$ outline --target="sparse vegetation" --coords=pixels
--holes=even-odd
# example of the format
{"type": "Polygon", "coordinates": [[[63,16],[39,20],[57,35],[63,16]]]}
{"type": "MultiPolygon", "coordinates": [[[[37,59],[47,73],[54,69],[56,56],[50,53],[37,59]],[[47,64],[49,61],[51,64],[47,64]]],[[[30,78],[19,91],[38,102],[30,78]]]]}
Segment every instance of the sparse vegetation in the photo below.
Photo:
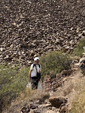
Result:
{"type": "Polygon", "coordinates": [[[76,56],[82,56],[82,54],[84,51],[83,47],[85,46],[85,38],[82,38],[78,45],[77,46],[74,50],[73,55],[76,56]]]}
{"type": "MultiPolygon", "coordinates": [[[[28,81],[28,74],[29,68],[25,67],[19,68],[21,67],[17,65],[15,66],[10,66],[0,65],[0,101],[1,99],[0,104],[1,107],[0,110],[1,112],[2,108],[7,107],[10,103],[13,100],[17,97],[18,97],[21,91],[25,91],[26,85],[28,81]]],[[[42,56],[40,61],[42,66],[42,74],[43,76],[50,73],[50,72],[54,72],[52,73],[53,77],[55,74],[60,72],[65,69],[69,69],[70,67],[70,60],[68,56],[66,55],[61,54],[63,53],[57,52],[59,53],[55,52],[50,52],[52,53],[47,53],[49,54],[45,55],[42,56]]]]}
{"type": "Polygon", "coordinates": [[[63,70],[68,70],[70,67],[71,60],[67,54],[65,56],[64,54],[60,52],[56,52],[54,51],[55,52],[51,52],[46,55],[44,55],[42,56],[40,62],[41,60],[42,70],[42,76],[47,75],[49,75],[51,72],[51,75],[55,76],[57,72],[58,73],[59,73],[63,70]]]}
{"type": "MultiPolygon", "coordinates": [[[[20,94],[23,94],[23,99],[25,95],[28,95],[28,91],[26,89],[26,85],[28,81],[28,75],[29,67],[25,67],[25,66],[20,68],[20,66],[18,65],[12,65],[8,66],[4,65],[0,65],[0,101],[1,99],[0,104],[0,112],[2,112],[2,108],[4,108],[8,106],[12,101],[13,100],[17,98],[15,97],[19,97],[20,94]],[[22,92],[24,93],[20,93],[21,92],[22,92]]],[[[42,77],[44,77],[46,75],[54,76],[58,73],[62,72],[63,70],[67,70],[71,68],[70,66],[71,62],[71,60],[68,54],[64,54],[61,52],[57,52],[53,51],[55,52],[50,52],[46,55],[41,56],[40,61],[42,68],[42,77]]],[[[76,100],[78,101],[73,102],[73,106],[70,112],[71,113],[79,113],[82,111],[82,113],[84,113],[83,111],[85,103],[84,94],[85,96],[85,90],[80,94],[80,96],[75,98],[77,98],[76,100]],[[79,111],[78,109],[80,109],[80,112],[79,111]],[[84,100],[83,102],[82,99],[84,100]]],[[[84,47],[83,46],[83,44],[79,44],[78,48],[80,52],[80,48],[84,47]]],[[[76,47],[75,54],[77,49],[78,52],[77,48],[76,47]]],[[[81,43],[83,43],[82,40],[81,43]]]]}
{"type": "Polygon", "coordinates": [[[3,108],[8,106],[12,100],[14,100],[18,95],[19,97],[20,92],[25,90],[26,85],[28,81],[28,71],[29,69],[25,67],[23,67],[20,69],[19,70],[19,66],[13,66],[15,67],[11,66],[0,65],[0,111],[2,111],[2,107],[3,108]]]}
{"type": "Polygon", "coordinates": [[[74,98],[71,110],[67,113],[85,113],[85,86],[84,88],[85,84],[85,81],[84,84],[82,87],[80,86],[79,91],[80,90],[80,92],[80,94],[79,92],[75,98],[74,98]],[[81,91],[80,89],[83,89],[81,91]]]}

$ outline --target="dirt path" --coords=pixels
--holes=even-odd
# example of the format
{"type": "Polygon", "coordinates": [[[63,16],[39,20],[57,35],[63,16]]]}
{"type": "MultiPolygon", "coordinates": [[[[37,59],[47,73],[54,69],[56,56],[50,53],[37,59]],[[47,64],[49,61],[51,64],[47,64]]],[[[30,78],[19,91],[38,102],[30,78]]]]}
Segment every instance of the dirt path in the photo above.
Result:
{"type": "Polygon", "coordinates": [[[85,76],[84,78],[80,71],[76,71],[78,72],[75,72],[70,76],[63,79],[63,83],[62,86],[57,89],[57,91],[50,95],[52,95],[57,97],[60,96],[58,97],[63,97],[67,98],[68,102],[68,103],[67,106],[68,104],[68,109],[72,108],[71,107],[72,102],[74,98],[79,91],[79,89],[83,84],[83,82],[82,82],[85,78],[85,76]]]}

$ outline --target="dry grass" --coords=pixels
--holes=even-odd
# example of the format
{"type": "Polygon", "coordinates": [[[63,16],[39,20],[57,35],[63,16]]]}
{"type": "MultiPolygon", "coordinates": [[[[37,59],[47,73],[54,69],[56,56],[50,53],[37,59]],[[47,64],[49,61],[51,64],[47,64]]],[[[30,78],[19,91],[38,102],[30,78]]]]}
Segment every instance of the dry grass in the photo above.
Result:
{"type": "Polygon", "coordinates": [[[77,86],[78,93],[76,94],[72,103],[72,107],[70,111],[67,113],[85,113],[85,78],[84,78],[81,83],[81,84],[77,86]]]}
{"type": "Polygon", "coordinates": [[[44,99],[49,97],[49,95],[43,91],[41,92],[40,92],[37,90],[31,90],[28,88],[27,88],[23,91],[25,92],[22,92],[18,98],[13,102],[12,101],[11,105],[9,109],[4,111],[4,113],[20,113],[20,112],[23,107],[24,106],[29,105],[29,101],[32,100],[40,99],[38,100],[44,99]]]}

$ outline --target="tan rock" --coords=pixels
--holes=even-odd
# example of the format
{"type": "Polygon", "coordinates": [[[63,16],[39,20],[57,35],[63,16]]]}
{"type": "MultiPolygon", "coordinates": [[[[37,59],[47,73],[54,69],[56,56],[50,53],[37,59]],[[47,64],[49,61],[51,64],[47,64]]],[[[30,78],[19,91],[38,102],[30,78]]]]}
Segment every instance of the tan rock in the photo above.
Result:
{"type": "Polygon", "coordinates": [[[38,107],[41,107],[46,108],[51,106],[51,104],[43,104],[38,107]]]}
{"type": "Polygon", "coordinates": [[[51,111],[53,110],[49,110],[44,113],[58,113],[60,112],[51,111]]]}
{"type": "Polygon", "coordinates": [[[31,109],[29,113],[34,113],[34,110],[31,109]]]}

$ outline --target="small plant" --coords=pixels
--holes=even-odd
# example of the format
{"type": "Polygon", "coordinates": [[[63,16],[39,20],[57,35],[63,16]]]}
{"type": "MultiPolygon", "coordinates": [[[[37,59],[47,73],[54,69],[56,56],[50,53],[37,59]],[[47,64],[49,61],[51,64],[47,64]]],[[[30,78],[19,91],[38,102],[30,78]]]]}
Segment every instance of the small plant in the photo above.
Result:
{"type": "Polygon", "coordinates": [[[22,66],[21,70],[19,66],[10,66],[0,65],[0,112],[2,112],[2,108],[6,107],[10,104],[12,100],[16,99],[16,97],[18,97],[21,91],[24,91],[26,87],[26,85],[28,81],[28,74],[29,68],[23,67],[22,66]]]}
{"type": "Polygon", "coordinates": [[[85,38],[81,39],[81,40],[77,46],[74,50],[73,55],[76,56],[82,56],[82,54],[84,51],[83,47],[85,46],[85,38]]]}
{"type": "Polygon", "coordinates": [[[59,73],[63,70],[68,70],[70,67],[71,60],[67,54],[65,56],[64,54],[60,52],[54,52],[56,51],[52,52],[51,52],[46,55],[43,55],[40,60],[40,61],[42,68],[42,76],[49,75],[50,75],[51,72],[51,76],[55,76],[57,72],[58,73],[59,73]]]}

